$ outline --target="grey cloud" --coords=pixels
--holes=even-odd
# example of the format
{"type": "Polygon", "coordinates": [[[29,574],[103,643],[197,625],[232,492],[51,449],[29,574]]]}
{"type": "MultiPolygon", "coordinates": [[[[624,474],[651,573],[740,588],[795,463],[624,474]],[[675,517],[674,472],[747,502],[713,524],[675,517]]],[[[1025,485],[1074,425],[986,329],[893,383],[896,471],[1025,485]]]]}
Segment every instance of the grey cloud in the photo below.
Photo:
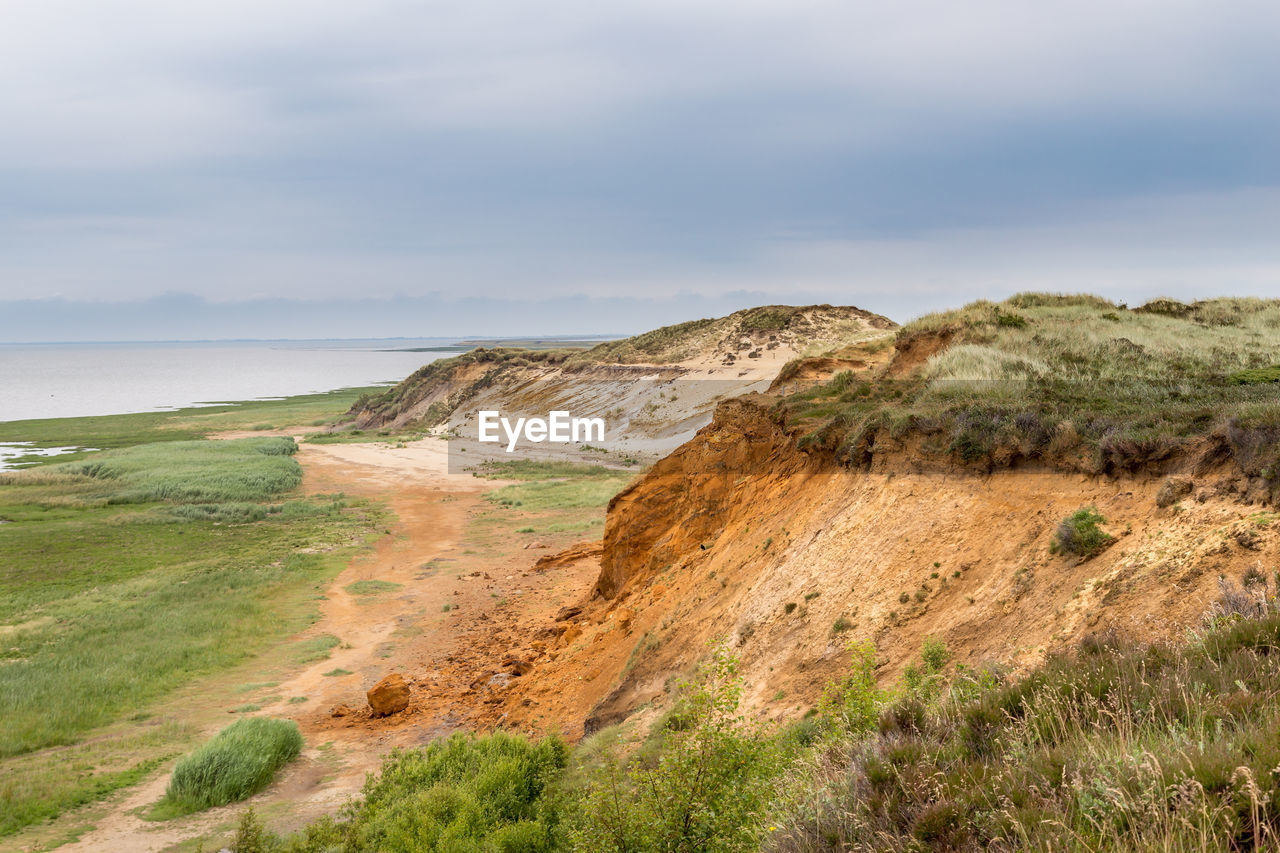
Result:
{"type": "Polygon", "coordinates": [[[768,302],[798,294],[841,301],[885,299],[899,316],[926,305],[1044,284],[1141,294],[1157,288],[1266,289],[1280,263],[1273,192],[1280,183],[1280,116],[1274,94],[1280,81],[1280,7],[1263,2],[978,2],[965,3],[703,0],[598,3],[436,2],[305,3],[16,1],[5,8],[0,47],[0,301],[47,293],[75,299],[143,300],[178,289],[218,302],[267,298],[328,300],[456,290],[495,300],[699,293],[710,299],[746,289],[768,302]]]}

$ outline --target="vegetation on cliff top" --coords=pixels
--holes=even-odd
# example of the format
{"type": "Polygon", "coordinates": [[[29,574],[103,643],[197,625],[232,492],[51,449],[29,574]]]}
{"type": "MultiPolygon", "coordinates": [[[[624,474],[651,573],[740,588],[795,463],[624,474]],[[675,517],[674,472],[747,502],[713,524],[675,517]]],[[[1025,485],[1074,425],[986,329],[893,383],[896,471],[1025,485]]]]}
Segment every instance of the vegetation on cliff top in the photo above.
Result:
{"type": "Polygon", "coordinates": [[[1280,400],[1268,367],[1280,363],[1280,300],[1216,299],[1187,305],[1162,299],[1132,310],[1097,297],[1021,294],[1001,303],[977,302],[960,309],[924,317],[899,330],[895,362],[884,376],[863,381],[843,373],[827,384],[792,395],[779,405],[786,420],[804,434],[803,442],[833,449],[846,461],[864,465],[886,439],[919,438],[921,450],[970,464],[1005,465],[1029,458],[1072,459],[1095,471],[1133,470],[1174,457],[1196,439],[1214,435],[1248,475],[1262,479],[1274,495],[1280,484],[1280,400]]]}

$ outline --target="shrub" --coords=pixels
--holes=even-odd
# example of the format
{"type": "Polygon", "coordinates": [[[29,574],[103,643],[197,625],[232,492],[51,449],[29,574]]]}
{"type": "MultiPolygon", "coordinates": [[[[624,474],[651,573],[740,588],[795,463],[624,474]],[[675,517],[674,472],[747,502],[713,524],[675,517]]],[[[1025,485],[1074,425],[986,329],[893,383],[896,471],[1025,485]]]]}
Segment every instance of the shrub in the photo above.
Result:
{"type": "Polygon", "coordinates": [[[876,677],[875,646],[868,641],[855,641],[850,644],[851,662],[849,674],[841,681],[828,684],[818,707],[819,718],[827,729],[847,733],[863,733],[871,731],[876,724],[879,713],[886,700],[886,694],[878,686],[876,677]]]}
{"type": "Polygon", "coordinates": [[[1105,518],[1097,512],[1096,507],[1090,506],[1078,510],[1059,524],[1052,551],[1073,554],[1088,559],[1102,552],[1115,541],[1114,537],[1102,530],[1099,525],[1105,523],[1105,518]]]}
{"type": "MultiPolygon", "coordinates": [[[[252,851],[288,851],[292,853],[429,853],[433,851],[494,851],[498,853],[544,853],[557,848],[561,801],[549,794],[567,764],[568,750],[561,740],[549,738],[533,743],[520,736],[497,732],[486,736],[455,734],[421,749],[393,752],[385,759],[378,775],[368,775],[360,799],[346,807],[339,818],[325,817],[285,840],[272,836],[251,820],[241,822],[241,834],[253,841],[252,851]]],[[[235,851],[241,852],[238,833],[235,851]]]]}
{"type": "Polygon", "coordinates": [[[241,719],[224,729],[210,741],[179,761],[175,767],[164,799],[176,813],[186,813],[245,799],[270,783],[278,769],[298,755],[304,742],[297,725],[290,721],[259,717],[241,719]]]}
{"type": "Polygon", "coordinates": [[[583,796],[571,835],[573,848],[582,851],[743,851],[756,849],[762,828],[759,816],[768,800],[779,767],[775,743],[737,712],[742,685],[737,673],[737,661],[721,646],[701,668],[682,703],[680,728],[661,731],[661,749],[655,760],[644,761],[641,755],[625,764],[614,754],[596,772],[583,796]]]}

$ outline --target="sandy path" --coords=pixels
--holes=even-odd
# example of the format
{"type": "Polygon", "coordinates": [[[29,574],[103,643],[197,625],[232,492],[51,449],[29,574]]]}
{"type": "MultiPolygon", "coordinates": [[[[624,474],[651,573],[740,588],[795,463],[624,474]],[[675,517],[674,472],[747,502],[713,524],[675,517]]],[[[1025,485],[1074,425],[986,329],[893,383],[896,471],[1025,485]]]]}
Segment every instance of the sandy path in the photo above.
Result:
{"type": "MultiPolygon", "coordinates": [[[[448,472],[445,442],[428,439],[400,448],[384,444],[356,445],[302,445],[297,457],[304,468],[304,488],[310,493],[341,493],[387,501],[398,519],[390,535],[381,538],[371,553],[358,556],[330,585],[319,622],[294,639],[331,634],[343,641],[329,657],[305,667],[271,690],[282,697],[280,702],[262,708],[261,715],[292,718],[298,722],[308,743],[302,757],[288,768],[276,783],[249,803],[274,815],[273,806],[287,802],[287,815],[275,825],[293,826],[332,809],[359,790],[367,771],[375,769],[389,749],[425,742],[447,730],[435,720],[409,712],[392,721],[332,719],[330,710],[341,703],[357,708],[364,704],[364,692],[382,676],[396,669],[412,677],[415,670],[402,664],[449,647],[458,631],[441,613],[444,602],[459,602],[460,588],[472,587],[441,568],[456,560],[467,517],[496,482],[448,472]],[[401,584],[392,592],[366,596],[353,595],[345,587],[363,579],[401,584]],[[348,670],[349,675],[325,676],[334,669],[348,670]],[[289,697],[306,697],[306,703],[288,704],[289,697]]],[[[232,822],[244,807],[242,803],[163,823],[144,821],[135,814],[159,800],[169,779],[166,772],[135,788],[77,842],[59,849],[71,851],[158,851],[232,822]]],[[[227,724],[224,718],[210,721],[208,736],[227,724]]],[[[466,589],[474,600],[479,590],[466,589]]]]}

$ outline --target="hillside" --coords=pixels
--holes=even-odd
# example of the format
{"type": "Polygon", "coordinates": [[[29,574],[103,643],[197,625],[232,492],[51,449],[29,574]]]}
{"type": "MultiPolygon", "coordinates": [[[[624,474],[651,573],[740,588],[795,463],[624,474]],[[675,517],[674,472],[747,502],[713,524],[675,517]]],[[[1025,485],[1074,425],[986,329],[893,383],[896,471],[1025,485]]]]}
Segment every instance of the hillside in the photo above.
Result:
{"type": "MultiPolygon", "coordinates": [[[[709,420],[712,409],[719,400],[768,387],[784,366],[799,357],[820,354],[890,336],[897,326],[887,319],[856,308],[824,305],[803,307],[769,306],[744,310],[722,318],[691,321],[581,350],[476,349],[459,356],[430,363],[387,392],[359,400],[340,429],[401,430],[449,425],[454,435],[474,438],[474,421],[467,416],[482,408],[543,415],[554,405],[582,416],[610,414],[610,436],[604,444],[622,456],[653,460],[678,446],[709,420]]],[[[473,452],[483,450],[473,444],[467,447],[473,452]]]]}
{"type": "Polygon", "coordinates": [[[722,402],[712,423],[619,494],[609,505],[598,578],[582,595],[580,612],[547,629],[560,638],[554,658],[539,654],[536,672],[504,694],[497,712],[518,723],[530,703],[544,715],[579,716],[590,731],[641,710],[651,716],[669,700],[670,681],[694,665],[709,641],[728,637],[746,675],[748,706],[773,718],[800,716],[845,665],[849,638],[873,639],[883,678],[895,678],[927,637],[939,637],[969,666],[988,661],[1027,668],[1092,632],[1117,628],[1145,640],[1173,638],[1198,622],[1219,591],[1219,579],[1270,571],[1280,558],[1276,484],[1280,474],[1280,387],[1270,366],[1280,361],[1280,302],[1219,300],[1184,307],[1165,301],[1130,311],[1096,298],[1023,295],[1001,304],[980,303],[909,324],[882,359],[876,343],[790,364],[772,392],[722,402]],[[1065,554],[1057,545],[1062,520],[1090,507],[1099,514],[1104,547],[1096,554],[1065,554]],[[600,671],[605,675],[584,686],[574,674],[600,671]]]}

